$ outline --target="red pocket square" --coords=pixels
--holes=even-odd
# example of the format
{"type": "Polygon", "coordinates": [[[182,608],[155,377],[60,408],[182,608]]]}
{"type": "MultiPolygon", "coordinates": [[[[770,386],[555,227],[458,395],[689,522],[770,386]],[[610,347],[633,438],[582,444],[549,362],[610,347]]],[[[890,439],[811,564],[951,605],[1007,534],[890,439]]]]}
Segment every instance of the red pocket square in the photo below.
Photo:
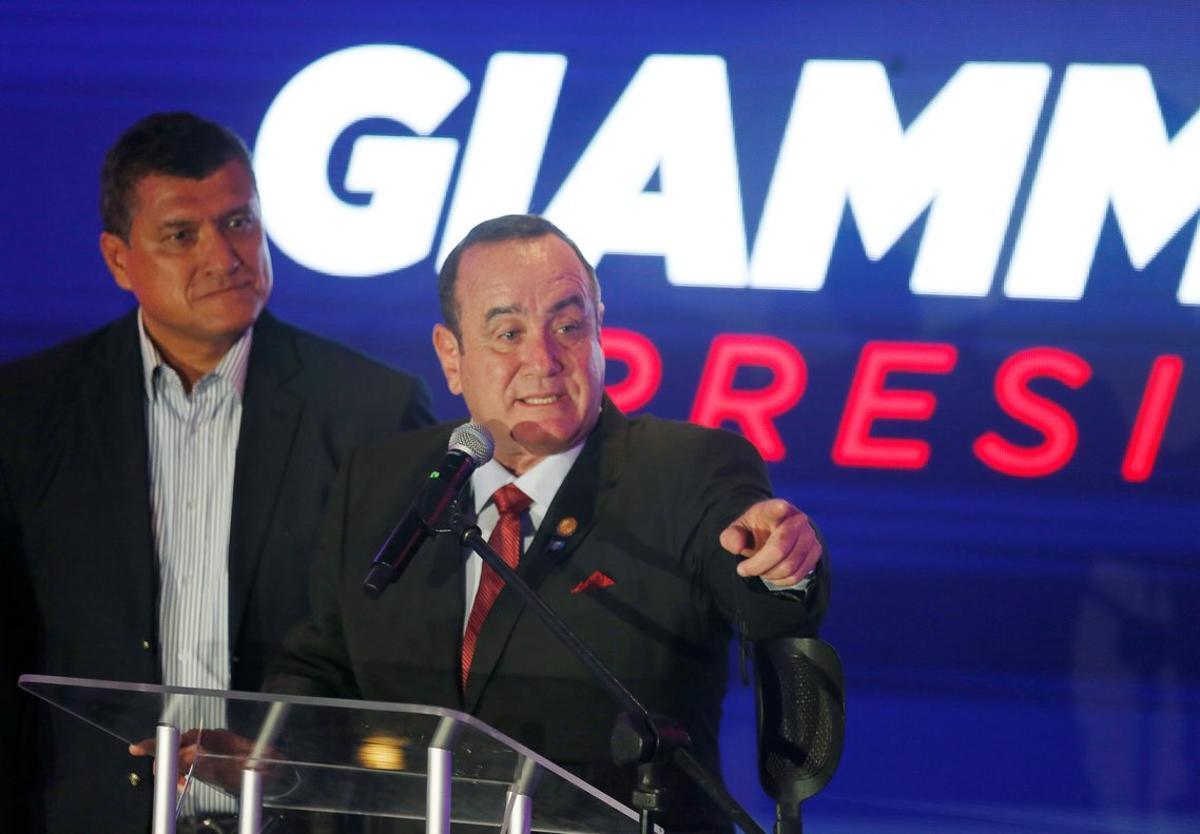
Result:
{"type": "Polygon", "coordinates": [[[586,579],[582,581],[571,589],[570,593],[574,594],[594,589],[604,588],[614,585],[616,581],[599,571],[595,571],[586,579]]]}

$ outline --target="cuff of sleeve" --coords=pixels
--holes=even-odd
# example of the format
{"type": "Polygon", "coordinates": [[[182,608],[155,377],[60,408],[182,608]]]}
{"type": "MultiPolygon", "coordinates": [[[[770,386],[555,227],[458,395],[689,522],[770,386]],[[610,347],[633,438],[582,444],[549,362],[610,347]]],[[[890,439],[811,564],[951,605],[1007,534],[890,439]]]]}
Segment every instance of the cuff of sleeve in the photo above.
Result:
{"type": "Polygon", "coordinates": [[[767,589],[775,593],[791,592],[802,596],[806,594],[811,586],[815,582],[816,574],[816,567],[798,582],[786,585],[775,583],[765,579],[759,579],[767,589]]]}

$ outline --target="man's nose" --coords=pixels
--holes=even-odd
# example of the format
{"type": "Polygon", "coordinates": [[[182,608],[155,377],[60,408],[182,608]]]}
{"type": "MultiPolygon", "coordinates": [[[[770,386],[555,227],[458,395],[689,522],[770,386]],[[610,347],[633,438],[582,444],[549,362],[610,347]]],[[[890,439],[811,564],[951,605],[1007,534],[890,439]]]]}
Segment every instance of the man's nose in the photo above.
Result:
{"type": "Polygon", "coordinates": [[[563,366],[559,355],[560,347],[551,334],[537,333],[526,339],[524,345],[524,363],[527,368],[542,375],[552,375],[561,370],[563,366]]]}
{"type": "Polygon", "coordinates": [[[205,268],[213,272],[224,275],[231,275],[239,269],[243,262],[233,243],[223,232],[220,228],[208,229],[204,236],[204,247],[205,268]]]}

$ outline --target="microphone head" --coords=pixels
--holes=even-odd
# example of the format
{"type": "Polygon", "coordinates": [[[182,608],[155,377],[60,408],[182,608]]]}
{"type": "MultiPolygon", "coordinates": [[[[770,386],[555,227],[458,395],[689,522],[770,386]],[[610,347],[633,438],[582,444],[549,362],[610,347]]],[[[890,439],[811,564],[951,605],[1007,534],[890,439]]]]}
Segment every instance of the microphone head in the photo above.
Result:
{"type": "Polygon", "coordinates": [[[468,422],[455,429],[449,438],[448,449],[461,451],[467,455],[473,460],[476,467],[481,466],[492,459],[494,452],[494,441],[488,429],[479,423],[468,422]]]}
{"type": "Polygon", "coordinates": [[[764,791],[778,803],[784,819],[798,815],[799,803],[820,791],[831,779],[839,764],[844,741],[845,723],[844,675],[840,659],[831,645],[817,638],[784,637],[759,642],[755,645],[756,699],[759,746],[759,776],[764,791]]]}

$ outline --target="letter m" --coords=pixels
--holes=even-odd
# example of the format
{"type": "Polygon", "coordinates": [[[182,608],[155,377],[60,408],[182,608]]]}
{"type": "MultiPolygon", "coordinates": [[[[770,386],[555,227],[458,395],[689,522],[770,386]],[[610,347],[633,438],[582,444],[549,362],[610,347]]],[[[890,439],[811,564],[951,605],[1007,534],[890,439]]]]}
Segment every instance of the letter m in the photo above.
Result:
{"type": "Polygon", "coordinates": [[[868,258],[878,261],[923,214],[929,212],[909,283],[913,293],[984,297],[989,291],[1050,78],[1048,66],[1034,63],[965,63],[906,128],[901,123],[886,72],[879,62],[814,60],[804,66],[764,208],[751,261],[751,286],[813,290],[822,287],[845,208],[848,204],[868,258]]]}
{"type": "MultiPolygon", "coordinates": [[[[1004,286],[1007,297],[1077,300],[1083,295],[1110,203],[1132,265],[1141,271],[1200,209],[1200,115],[1194,115],[1172,140],[1168,137],[1149,72],[1141,65],[1077,65],[1068,66],[1004,286]]],[[[1176,297],[1181,304],[1200,304],[1200,237],[1195,236],[1176,297]]]]}

